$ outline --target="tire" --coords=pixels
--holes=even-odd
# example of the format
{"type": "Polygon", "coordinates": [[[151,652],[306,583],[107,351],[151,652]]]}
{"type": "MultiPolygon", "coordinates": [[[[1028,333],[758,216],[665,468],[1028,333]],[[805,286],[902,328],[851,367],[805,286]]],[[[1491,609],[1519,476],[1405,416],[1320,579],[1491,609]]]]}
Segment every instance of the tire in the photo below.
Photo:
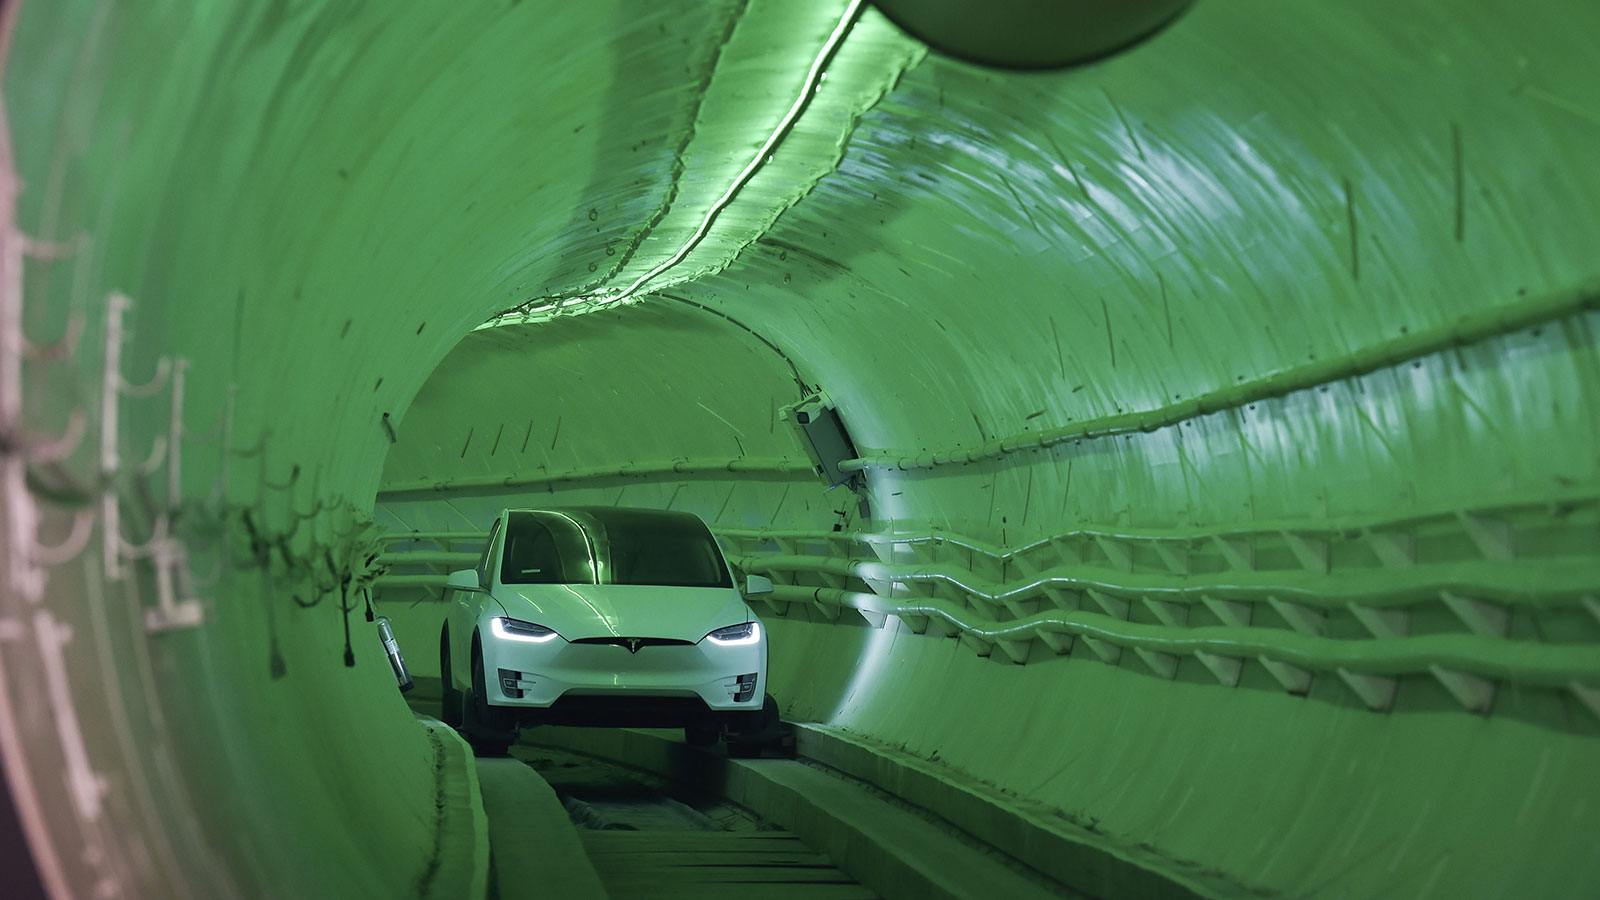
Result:
{"type": "Polygon", "coordinates": [[[686,726],[684,730],[685,744],[692,746],[710,746],[715,744],[720,736],[719,729],[711,726],[686,726]]]}
{"type": "Polygon", "coordinates": [[[761,712],[749,714],[744,727],[728,735],[727,750],[729,757],[759,757],[764,748],[777,746],[782,741],[782,728],[777,702],[770,694],[765,694],[761,712]]]}
{"type": "Polygon", "coordinates": [[[517,737],[515,726],[506,711],[487,704],[487,692],[481,648],[475,635],[473,640],[471,662],[472,690],[462,705],[463,727],[461,731],[478,755],[491,756],[504,756],[517,737]]]}
{"type": "Polygon", "coordinates": [[[440,720],[449,726],[459,731],[462,726],[462,693],[454,688],[452,673],[452,662],[450,653],[448,631],[441,633],[440,656],[441,688],[440,720]]]}

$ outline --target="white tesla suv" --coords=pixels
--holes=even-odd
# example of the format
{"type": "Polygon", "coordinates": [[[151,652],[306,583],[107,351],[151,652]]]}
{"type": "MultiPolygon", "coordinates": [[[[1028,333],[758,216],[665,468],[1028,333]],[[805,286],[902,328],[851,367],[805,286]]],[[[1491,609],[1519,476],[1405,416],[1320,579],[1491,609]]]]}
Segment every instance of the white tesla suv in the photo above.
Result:
{"type": "MultiPolygon", "coordinates": [[[[682,727],[690,743],[713,743],[726,731],[731,749],[770,739],[778,727],[776,705],[766,693],[767,645],[765,629],[735,585],[730,568],[704,521],[689,513],[627,508],[564,507],[504,510],[495,521],[478,568],[451,573],[447,617],[441,635],[442,719],[461,730],[480,750],[503,751],[520,727],[543,724],[682,727]]],[[[772,591],[771,580],[751,575],[745,587],[750,594],[772,591]]]]}

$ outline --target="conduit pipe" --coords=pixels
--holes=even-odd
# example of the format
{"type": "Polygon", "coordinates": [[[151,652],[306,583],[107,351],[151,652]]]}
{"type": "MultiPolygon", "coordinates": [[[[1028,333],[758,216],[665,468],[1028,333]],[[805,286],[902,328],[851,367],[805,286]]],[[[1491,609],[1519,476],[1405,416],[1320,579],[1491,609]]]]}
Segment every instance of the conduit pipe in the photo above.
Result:
{"type": "Polygon", "coordinates": [[[737,557],[735,563],[750,571],[766,574],[782,572],[813,572],[851,578],[885,580],[901,583],[935,582],[947,584],[974,598],[998,604],[1038,597],[1048,589],[1098,592],[1112,597],[1198,604],[1205,598],[1265,604],[1271,599],[1324,609],[1342,609],[1353,603],[1372,608],[1400,607],[1436,600],[1444,591],[1479,599],[1533,606],[1577,603],[1584,597],[1600,594],[1600,574],[1586,558],[1543,558],[1537,576],[1489,561],[1420,564],[1406,569],[1340,573],[1336,575],[1263,571],[1170,575],[1119,572],[1098,566],[1058,565],[1030,578],[1000,585],[975,579],[971,571],[956,565],[911,565],[821,557],[766,555],[737,557]]]}
{"type": "Polygon", "coordinates": [[[936,531],[850,532],[791,529],[715,529],[719,536],[744,542],[805,540],[872,545],[948,545],[977,553],[999,562],[1025,556],[1068,541],[1106,539],[1146,542],[1196,542],[1216,538],[1235,539],[1292,535],[1318,539],[1393,531],[1430,522],[1467,519],[1497,519],[1511,514],[1558,509],[1570,514],[1574,509],[1600,506],[1600,495],[1587,487],[1503,497],[1495,504],[1466,507],[1430,503],[1400,512],[1390,511],[1322,518],[1302,518],[1196,525],[1165,528],[1104,525],[1076,528],[1010,548],[957,533],[936,531]]]}
{"type": "MultiPolygon", "coordinates": [[[[982,618],[953,603],[937,599],[895,600],[864,592],[787,585],[774,587],[773,602],[820,603],[906,619],[933,618],[949,623],[957,632],[990,642],[1023,641],[1054,634],[1095,639],[1114,646],[1180,656],[1204,653],[1238,659],[1265,659],[1319,672],[1345,671],[1376,676],[1432,674],[1439,668],[1525,685],[1581,691],[1600,680],[1600,647],[1589,645],[1555,645],[1500,640],[1465,634],[1440,634],[1351,641],[1307,635],[1289,631],[1210,626],[1187,629],[1129,621],[1090,611],[1044,611],[1006,622],[982,618]]],[[[1163,677],[1172,674],[1152,666],[1163,677]]]]}

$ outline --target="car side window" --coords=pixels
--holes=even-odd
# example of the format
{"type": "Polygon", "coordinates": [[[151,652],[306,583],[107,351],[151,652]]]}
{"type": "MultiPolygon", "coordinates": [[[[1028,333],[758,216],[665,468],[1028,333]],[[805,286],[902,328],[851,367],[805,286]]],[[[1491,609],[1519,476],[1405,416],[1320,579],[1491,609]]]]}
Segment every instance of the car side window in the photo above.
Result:
{"type": "Polygon", "coordinates": [[[496,547],[496,541],[500,531],[501,521],[497,519],[491,529],[481,558],[476,568],[479,586],[488,588],[490,580],[489,576],[491,560],[493,559],[496,547]]]}
{"type": "Polygon", "coordinates": [[[514,516],[506,534],[501,576],[502,583],[545,584],[567,583],[561,556],[555,538],[546,526],[531,516],[514,516]]]}

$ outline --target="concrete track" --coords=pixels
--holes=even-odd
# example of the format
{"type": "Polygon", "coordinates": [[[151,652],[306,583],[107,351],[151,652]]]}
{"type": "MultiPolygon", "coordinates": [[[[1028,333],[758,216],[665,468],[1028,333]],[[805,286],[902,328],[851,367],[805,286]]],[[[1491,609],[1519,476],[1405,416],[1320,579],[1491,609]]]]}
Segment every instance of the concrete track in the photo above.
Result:
{"type": "MultiPolygon", "coordinates": [[[[513,750],[513,760],[479,759],[480,770],[504,773],[494,778],[484,776],[486,806],[494,810],[497,800],[486,795],[506,784],[543,779],[567,813],[581,847],[609,898],[742,898],[754,896],[802,900],[854,900],[878,897],[791,833],[763,821],[743,809],[684,784],[569,751],[523,743],[513,750]],[[522,769],[513,779],[506,767],[522,769]]],[[[499,817],[491,815],[491,838],[498,849],[493,861],[500,899],[555,894],[541,879],[526,881],[511,871],[517,867],[514,833],[526,827],[524,804],[507,804],[499,817]]],[[[570,833],[554,837],[570,845],[570,833]]]]}
{"type": "MultiPolygon", "coordinates": [[[[854,775],[802,755],[798,758],[729,759],[722,748],[690,748],[672,731],[546,727],[527,731],[507,756],[474,759],[491,846],[487,896],[493,900],[551,897],[579,900],[694,897],[831,898],[1036,898],[1085,896],[968,833],[962,827],[854,775]]],[[[438,711],[430,679],[407,698],[420,716],[438,711]]],[[[1181,896],[1169,886],[1150,896],[1181,896]]]]}

